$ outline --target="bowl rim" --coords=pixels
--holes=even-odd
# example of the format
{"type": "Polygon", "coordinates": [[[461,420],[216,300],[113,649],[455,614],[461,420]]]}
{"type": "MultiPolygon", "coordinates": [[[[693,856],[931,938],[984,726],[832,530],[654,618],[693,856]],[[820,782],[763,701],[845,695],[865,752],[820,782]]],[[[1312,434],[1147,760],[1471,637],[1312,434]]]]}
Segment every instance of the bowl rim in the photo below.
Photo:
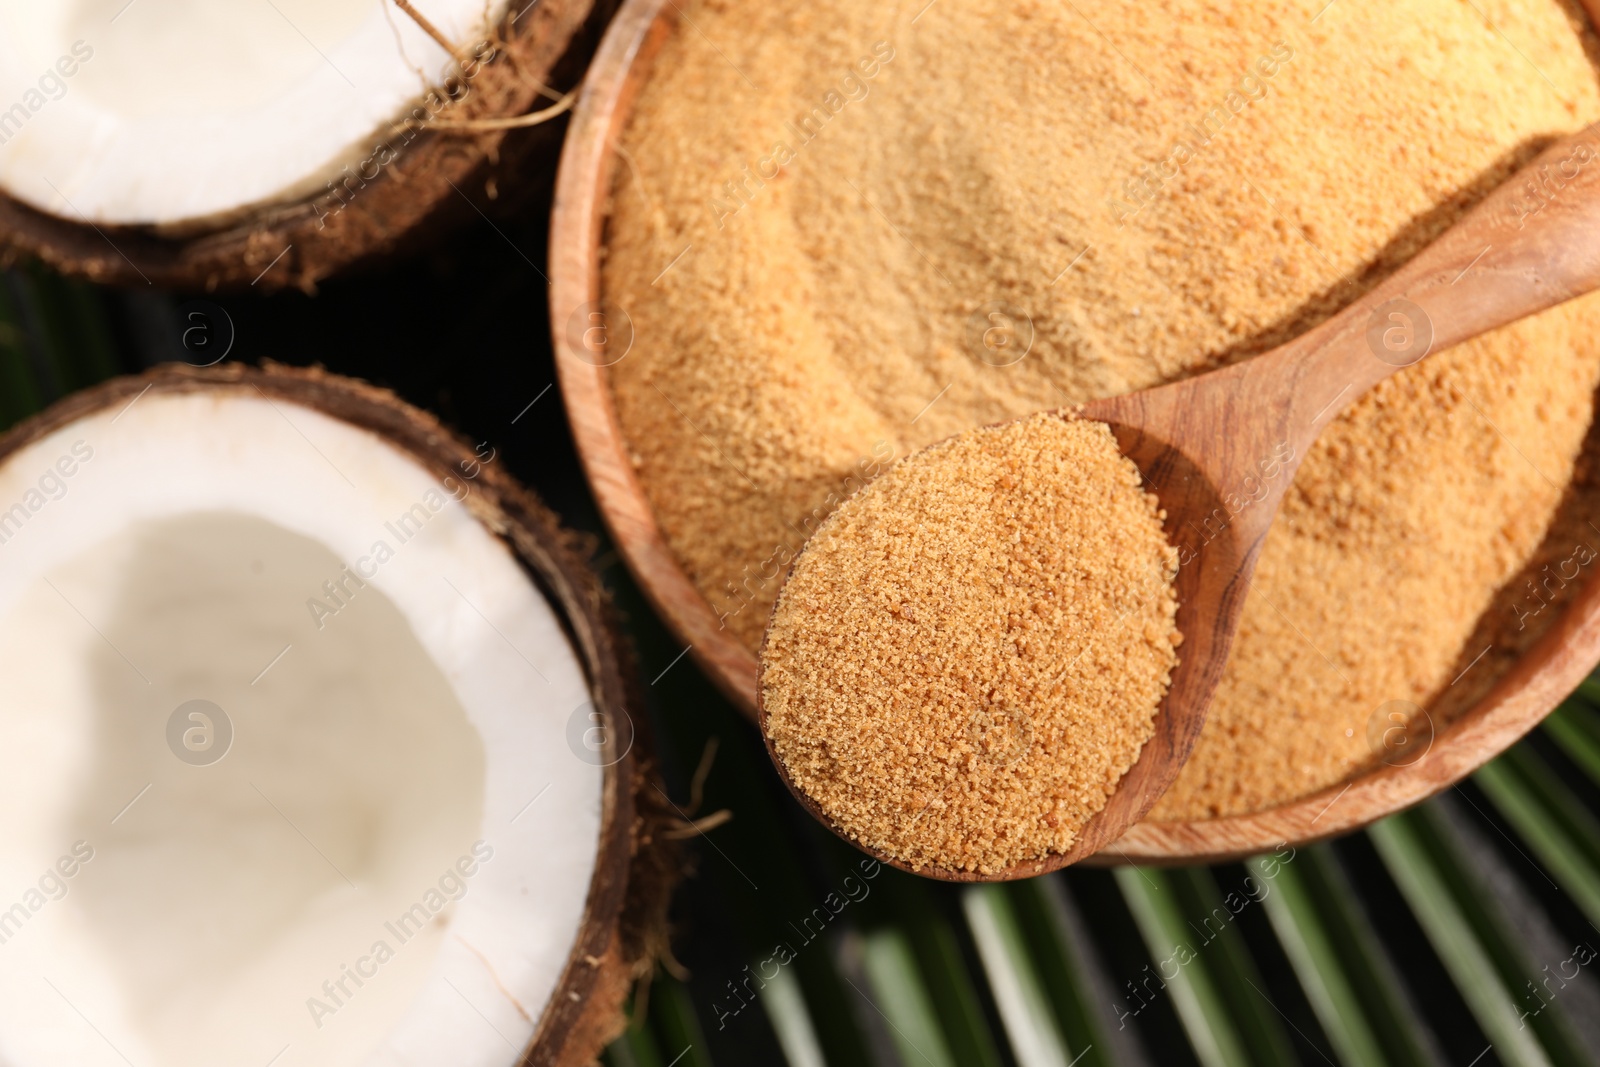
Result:
{"type": "MultiPolygon", "coordinates": [[[[756,721],[757,657],[734,636],[684,570],[662,529],[635,469],[604,365],[590,359],[579,339],[592,314],[609,328],[600,282],[601,254],[610,210],[616,152],[610,151],[661,46],[674,31],[680,12],[673,0],[624,0],[590,66],[566,137],[556,182],[549,238],[550,316],[557,376],[579,455],[603,520],[638,586],[702,670],[748,719],[756,721]]],[[[1600,573],[1580,589],[1561,616],[1483,696],[1439,731],[1425,756],[1407,766],[1376,765],[1331,786],[1264,811],[1206,819],[1139,822],[1086,864],[1170,864],[1224,861],[1351,832],[1451,787],[1524,736],[1576,687],[1600,658],[1600,573]]],[[[1584,0],[1587,10],[1600,6],[1600,0],[1584,0]]]]}

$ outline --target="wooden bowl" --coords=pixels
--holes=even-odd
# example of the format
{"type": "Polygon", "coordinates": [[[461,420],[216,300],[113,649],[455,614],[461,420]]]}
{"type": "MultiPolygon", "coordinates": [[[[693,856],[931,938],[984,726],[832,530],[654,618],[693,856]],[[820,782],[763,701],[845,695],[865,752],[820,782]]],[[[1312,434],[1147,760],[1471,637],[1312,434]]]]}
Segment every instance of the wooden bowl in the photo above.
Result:
{"type": "MultiPolygon", "coordinates": [[[[604,520],[639,586],[703,670],[736,705],[754,720],[758,677],[756,656],[719,623],[717,614],[687,576],[665,538],[631,462],[606,371],[580,342],[586,325],[607,325],[599,274],[616,159],[612,146],[627,122],[635,95],[647,80],[658,48],[677,29],[678,7],[669,0],[626,0],[598,50],[567,136],[557,181],[550,240],[551,316],[559,380],[580,456],[604,520]]],[[[1224,860],[1337,835],[1363,826],[1448,788],[1516,742],[1562,700],[1600,659],[1600,578],[1591,578],[1556,622],[1481,699],[1434,736],[1426,756],[1406,766],[1379,766],[1319,792],[1259,813],[1203,820],[1139,823],[1095,857],[1097,862],[1184,863],[1224,860]]],[[[1600,0],[1584,0],[1592,15],[1600,0]]]]}

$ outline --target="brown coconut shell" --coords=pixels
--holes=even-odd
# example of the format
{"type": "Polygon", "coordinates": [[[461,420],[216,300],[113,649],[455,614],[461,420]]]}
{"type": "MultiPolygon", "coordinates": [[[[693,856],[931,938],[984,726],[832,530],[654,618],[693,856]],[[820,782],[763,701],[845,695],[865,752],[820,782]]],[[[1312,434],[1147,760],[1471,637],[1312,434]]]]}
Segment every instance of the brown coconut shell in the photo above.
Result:
{"type": "MultiPolygon", "coordinates": [[[[73,395],[0,435],[0,465],[26,445],[78,419],[101,410],[125,407],[144,393],[232,392],[302,405],[375,433],[441,478],[472,467],[479,470],[465,503],[473,515],[513,553],[557,612],[585,670],[593,702],[609,723],[632,722],[634,741],[628,751],[604,770],[602,815],[598,852],[582,920],[560,979],[519,1062],[526,1067],[578,1067],[589,1064],[625,1026],[624,1003],[635,983],[649,973],[666,946],[666,906],[680,870],[678,850],[662,831],[681,825],[664,800],[629,644],[618,628],[611,603],[589,563],[590,546],[583,536],[563,528],[540,500],[497,466],[481,466],[471,445],[429,414],[402,401],[390,391],[315,368],[299,369],[270,363],[261,368],[232,363],[206,369],[169,363],[138,376],[119,377],[73,395]]],[[[607,745],[623,734],[609,727],[607,745]]]]}
{"type": "MultiPolygon", "coordinates": [[[[198,291],[314,289],[321,280],[419,247],[453,227],[493,209],[502,189],[515,190],[529,176],[552,172],[565,122],[554,121],[519,129],[463,130],[409,123],[372,134],[369,154],[336,183],[303,199],[253,210],[215,228],[174,234],[139,226],[91,225],[82,219],[47,214],[0,192],[0,268],[33,256],[60,272],[100,283],[198,291]]],[[[438,111],[437,118],[455,124],[520,116],[550,108],[552,102],[540,87],[566,91],[579,83],[615,5],[614,0],[517,0],[496,34],[494,58],[476,67],[464,93],[438,111]]],[[[470,53],[473,42],[459,42],[458,52],[470,53]]]]}

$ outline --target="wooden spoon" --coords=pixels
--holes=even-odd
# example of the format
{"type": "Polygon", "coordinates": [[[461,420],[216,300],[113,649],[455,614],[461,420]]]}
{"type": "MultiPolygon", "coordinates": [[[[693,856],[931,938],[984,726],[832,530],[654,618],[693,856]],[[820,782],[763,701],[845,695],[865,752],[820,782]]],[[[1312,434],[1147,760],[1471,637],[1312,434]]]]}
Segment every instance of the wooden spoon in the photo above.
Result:
{"type": "MultiPolygon", "coordinates": [[[[1170,785],[1193,748],[1225,664],[1261,546],[1296,469],[1323,427],[1376,384],[1427,356],[1600,287],[1600,123],[1553,144],[1388,279],[1316,328],[1268,353],[1194,378],[1079,406],[1073,413],[1109,424],[1123,452],[1136,463],[1165,510],[1167,535],[1179,552],[1177,625],[1184,638],[1169,690],[1155,718],[1155,732],[1102,810],[1088,820],[1069,850],[990,874],[924,867],[915,873],[951,881],[998,881],[1044,873],[1084,859],[1114,841],[1142,817],[1170,785]]],[[[791,781],[770,737],[765,706],[758,687],[758,716],[769,754],[788,788],[815,817],[839,832],[827,815],[791,781]]],[[[910,870],[893,856],[872,852],[881,861],[910,870]]]]}

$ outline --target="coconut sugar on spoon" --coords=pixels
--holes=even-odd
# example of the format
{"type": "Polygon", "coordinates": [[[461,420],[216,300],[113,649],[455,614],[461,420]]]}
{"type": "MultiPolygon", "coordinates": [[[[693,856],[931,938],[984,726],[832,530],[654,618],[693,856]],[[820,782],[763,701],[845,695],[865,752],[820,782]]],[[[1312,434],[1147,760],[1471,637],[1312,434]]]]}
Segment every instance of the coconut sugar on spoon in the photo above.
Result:
{"type": "Polygon", "coordinates": [[[791,781],[849,838],[916,869],[927,865],[988,875],[1069,847],[1087,820],[1102,808],[1147,741],[1177,659],[1176,551],[1166,542],[1159,505],[1104,423],[1045,413],[962,435],[911,456],[855,495],[813,536],[777,600],[762,656],[761,692],[768,736],[791,781]]]}

